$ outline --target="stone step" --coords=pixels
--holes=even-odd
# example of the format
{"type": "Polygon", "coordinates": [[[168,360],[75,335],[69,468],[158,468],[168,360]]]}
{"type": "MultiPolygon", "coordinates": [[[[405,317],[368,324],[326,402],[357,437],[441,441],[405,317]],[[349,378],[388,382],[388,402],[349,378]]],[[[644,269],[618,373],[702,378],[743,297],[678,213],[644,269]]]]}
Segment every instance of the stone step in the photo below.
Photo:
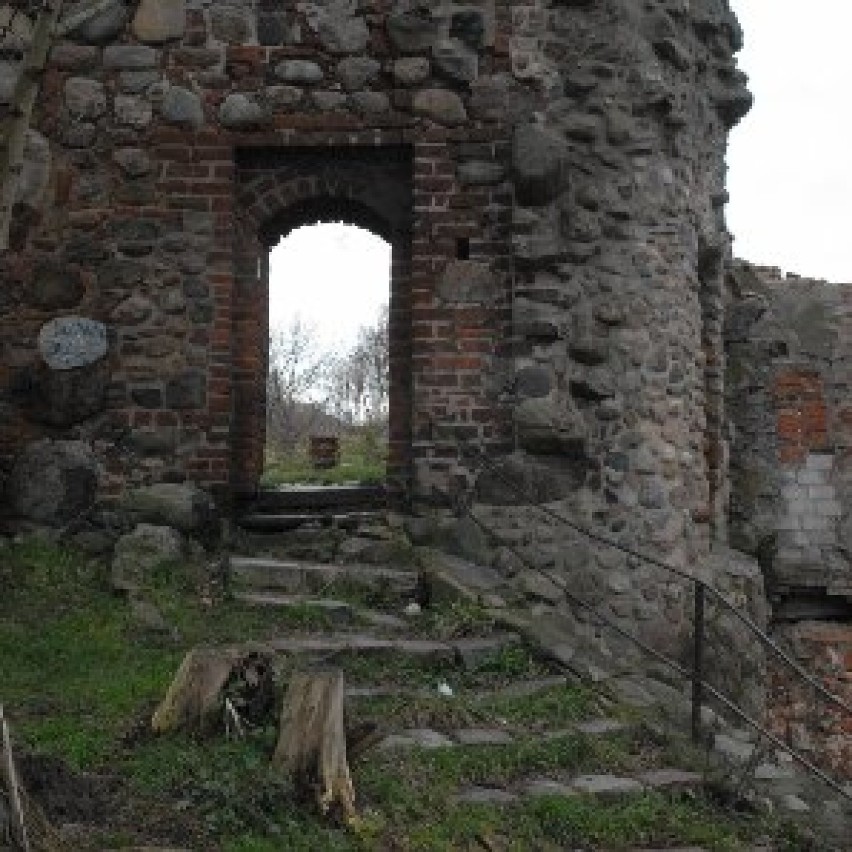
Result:
{"type": "Polygon", "coordinates": [[[239,526],[248,531],[260,533],[274,533],[290,531],[308,525],[327,527],[336,527],[346,530],[355,530],[359,525],[380,521],[385,517],[385,513],[381,511],[338,511],[322,509],[312,512],[279,513],[275,512],[252,512],[242,515],[238,520],[239,526]]]}
{"type": "Polygon", "coordinates": [[[284,609],[309,608],[321,609],[335,615],[339,614],[351,620],[354,616],[355,608],[348,602],[331,599],[317,598],[304,595],[289,595],[261,592],[239,592],[234,595],[235,599],[243,603],[261,607],[267,607],[284,609]]]}
{"type": "MultiPolygon", "coordinates": [[[[527,697],[558,686],[569,686],[569,678],[562,676],[551,677],[526,680],[499,686],[489,690],[480,688],[474,692],[464,692],[456,693],[459,697],[463,696],[477,700],[487,700],[496,696],[512,696],[527,697]]],[[[346,698],[357,700],[391,696],[430,697],[437,694],[437,689],[433,687],[418,687],[414,688],[395,685],[351,685],[346,687],[346,698]]]]}
{"type": "Polygon", "coordinates": [[[361,565],[342,565],[278,560],[270,558],[232,556],[229,561],[229,570],[231,581],[243,588],[250,587],[255,590],[274,590],[293,594],[321,592],[336,581],[373,589],[388,589],[399,595],[416,595],[420,580],[419,575],[416,571],[361,565]]]}
{"type": "MultiPolygon", "coordinates": [[[[607,719],[580,722],[566,729],[528,733],[520,733],[502,728],[464,728],[441,732],[426,728],[402,730],[388,735],[378,744],[381,749],[408,748],[450,748],[458,746],[500,746],[511,745],[521,740],[549,741],[580,733],[590,736],[606,736],[628,730],[630,726],[618,720],[607,719]]],[[[658,789],[666,787],[673,789],[681,784],[689,786],[695,778],[689,773],[672,774],[676,770],[660,770],[655,772],[645,773],[640,779],[644,785],[658,789]]]]}
{"type": "Polygon", "coordinates": [[[560,796],[569,797],[585,795],[605,800],[656,790],[700,790],[704,783],[703,775],[674,769],[661,769],[634,777],[617,776],[608,774],[581,775],[564,782],[539,776],[526,779],[507,786],[472,786],[459,791],[452,799],[457,803],[486,803],[502,805],[511,805],[522,799],[543,796],[560,796]],[[668,782],[676,776],[679,784],[675,787],[668,782]]]}
{"type": "Polygon", "coordinates": [[[420,662],[459,664],[473,666],[503,649],[521,641],[517,634],[504,633],[482,638],[468,638],[444,642],[426,639],[389,638],[355,633],[337,633],[331,634],[284,637],[260,643],[251,643],[251,647],[278,653],[321,656],[333,654],[356,653],[361,656],[406,656],[420,662]]]}
{"type": "Polygon", "coordinates": [[[242,591],[233,595],[236,600],[252,606],[274,608],[284,610],[306,608],[315,608],[329,615],[337,624],[348,624],[360,619],[373,627],[389,630],[404,630],[410,625],[405,620],[391,614],[358,607],[350,602],[339,600],[313,597],[306,595],[291,595],[260,591],[242,591]]]}
{"type": "Polygon", "coordinates": [[[240,505],[262,513],[293,512],[308,514],[321,510],[337,511],[359,509],[380,510],[386,505],[387,497],[385,489],[380,486],[343,485],[323,486],[299,485],[262,489],[255,493],[236,497],[240,505]]]}

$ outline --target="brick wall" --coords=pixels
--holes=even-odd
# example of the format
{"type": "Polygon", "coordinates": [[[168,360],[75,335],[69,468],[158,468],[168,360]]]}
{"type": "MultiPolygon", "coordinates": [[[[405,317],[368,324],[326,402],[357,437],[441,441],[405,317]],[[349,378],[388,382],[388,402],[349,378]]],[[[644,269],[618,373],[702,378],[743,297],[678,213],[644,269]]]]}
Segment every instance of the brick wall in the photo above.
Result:
{"type": "MultiPolygon", "coordinates": [[[[814,690],[791,676],[786,667],[775,662],[770,665],[769,716],[769,729],[778,737],[801,752],[838,778],[852,779],[852,719],[841,710],[814,696],[814,690]]],[[[804,622],[779,629],[778,637],[791,651],[800,664],[832,693],[848,703],[852,703],[852,625],[839,623],[804,622]]]]}

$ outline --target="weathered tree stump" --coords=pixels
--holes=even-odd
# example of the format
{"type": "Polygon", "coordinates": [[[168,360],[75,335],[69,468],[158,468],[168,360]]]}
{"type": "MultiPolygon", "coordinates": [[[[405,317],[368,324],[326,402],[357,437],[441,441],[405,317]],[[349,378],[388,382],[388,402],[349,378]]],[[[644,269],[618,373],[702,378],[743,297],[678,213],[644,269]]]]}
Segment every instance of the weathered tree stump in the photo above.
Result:
{"type": "Polygon", "coordinates": [[[13,754],[10,734],[2,706],[0,706],[0,793],[2,797],[5,825],[0,825],[0,841],[9,841],[24,852],[30,852],[31,848],[28,835],[19,782],[13,754]]]}
{"type": "Polygon", "coordinates": [[[23,852],[62,852],[64,846],[58,833],[39,806],[27,793],[21,784],[15,763],[9,727],[5,718],[2,705],[0,705],[0,848],[9,848],[23,852]]]}
{"type": "Polygon", "coordinates": [[[344,675],[340,669],[294,672],[284,702],[277,746],[272,760],[273,766],[282,769],[292,780],[297,798],[305,801],[313,799],[323,814],[335,811],[348,823],[356,818],[355,793],[347,760],[347,748],[344,717],[344,675]]]}
{"type": "Polygon", "coordinates": [[[162,702],[153,715],[150,727],[158,734],[178,730],[207,735],[224,726],[243,734],[243,724],[259,724],[274,710],[274,691],[271,668],[263,655],[243,650],[223,648],[194,648],[184,658],[162,702]]]}

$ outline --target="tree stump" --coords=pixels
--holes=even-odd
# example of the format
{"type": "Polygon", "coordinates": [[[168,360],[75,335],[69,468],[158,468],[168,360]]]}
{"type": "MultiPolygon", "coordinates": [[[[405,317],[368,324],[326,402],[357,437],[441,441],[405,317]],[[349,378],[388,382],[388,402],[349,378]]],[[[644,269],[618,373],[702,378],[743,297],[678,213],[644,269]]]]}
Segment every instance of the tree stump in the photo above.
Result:
{"type": "Polygon", "coordinates": [[[227,648],[194,648],[185,656],[166,695],[154,714],[151,723],[153,731],[159,734],[181,729],[200,734],[209,734],[221,727],[233,727],[240,735],[244,724],[262,724],[274,709],[274,689],[271,666],[262,654],[227,648]]]}
{"type": "Polygon", "coordinates": [[[9,729],[4,714],[2,706],[0,706],[0,790],[7,802],[8,816],[8,839],[24,852],[30,852],[31,848],[29,841],[24,810],[22,800],[22,793],[14,760],[9,729]]]}
{"type": "Polygon", "coordinates": [[[63,845],[59,835],[36,802],[27,794],[20,782],[14,758],[9,728],[0,704],[0,848],[7,848],[7,843],[11,844],[11,848],[23,852],[61,852],[63,845]]]}
{"type": "Polygon", "coordinates": [[[314,800],[323,814],[338,810],[346,823],[356,820],[355,794],[348,763],[344,715],[344,677],[341,669],[298,672],[293,673],[284,703],[277,746],[272,760],[273,766],[283,770],[292,780],[297,797],[301,800],[314,800]]]}

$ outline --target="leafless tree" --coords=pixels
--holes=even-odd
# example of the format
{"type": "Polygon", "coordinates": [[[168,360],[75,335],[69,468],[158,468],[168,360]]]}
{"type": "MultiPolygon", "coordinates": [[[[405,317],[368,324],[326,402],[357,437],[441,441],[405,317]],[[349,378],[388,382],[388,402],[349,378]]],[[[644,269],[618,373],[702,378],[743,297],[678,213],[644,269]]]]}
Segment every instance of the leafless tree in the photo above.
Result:
{"type": "Polygon", "coordinates": [[[296,315],[288,328],[271,330],[269,344],[269,365],[267,379],[267,434],[269,444],[277,449],[290,450],[315,427],[323,417],[322,392],[331,364],[331,356],[318,350],[315,329],[296,315]]]}
{"type": "Polygon", "coordinates": [[[388,305],[383,305],[379,310],[375,324],[361,328],[354,346],[341,357],[336,358],[329,375],[329,405],[332,412],[346,422],[379,424],[387,420],[389,399],[389,372],[388,305]]]}

